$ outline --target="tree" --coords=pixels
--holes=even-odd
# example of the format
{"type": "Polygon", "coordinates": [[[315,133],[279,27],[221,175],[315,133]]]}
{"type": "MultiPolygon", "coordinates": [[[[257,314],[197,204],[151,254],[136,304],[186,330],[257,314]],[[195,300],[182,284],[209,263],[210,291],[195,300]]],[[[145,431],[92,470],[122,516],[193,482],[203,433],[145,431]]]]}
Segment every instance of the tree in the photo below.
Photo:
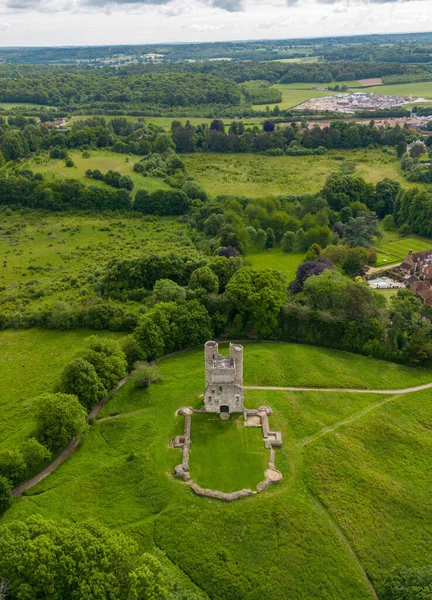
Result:
{"type": "Polygon", "coordinates": [[[266,249],[270,249],[274,247],[276,241],[274,232],[272,228],[268,228],[266,231],[266,235],[265,246],[266,249]]]}
{"type": "Polygon", "coordinates": [[[22,444],[20,448],[22,454],[26,465],[27,471],[26,476],[28,477],[39,471],[46,462],[50,460],[51,456],[51,452],[35,438],[32,437],[22,444]]]}
{"type": "Polygon", "coordinates": [[[13,498],[12,495],[12,485],[10,480],[0,475],[0,516],[4,512],[11,506],[13,498]]]}
{"type": "Polygon", "coordinates": [[[379,218],[382,218],[389,214],[393,213],[395,200],[401,188],[400,183],[387,178],[376,185],[376,193],[375,210],[379,218]]]}
{"type": "Polygon", "coordinates": [[[412,230],[411,226],[405,223],[399,229],[399,236],[402,237],[406,237],[412,234],[412,230]]]}
{"type": "Polygon", "coordinates": [[[217,276],[207,265],[206,267],[202,267],[192,272],[189,282],[189,287],[192,289],[202,288],[209,293],[217,293],[219,289],[219,281],[217,276]]]}
{"type": "Polygon", "coordinates": [[[309,247],[305,256],[305,260],[308,261],[312,261],[317,260],[320,255],[322,251],[322,249],[318,244],[314,243],[309,247]]]}
{"type": "Polygon", "coordinates": [[[72,394],[77,396],[82,405],[89,411],[95,406],[100,399],[104,397],[107,392],[106,388],[103,384],[98,375],[93,364],[81,357],[74,359],[64,367],[61,377],[60,390],[66,394],[72,394]]]}
{"type": "Polygon", "coordinates": [[[126,376],[127,370],[127,365],[125,356],[119,344],[116,340],[111,340],[94,336],[87,339],[87,348],[81,352],[81,358],[92,364],[102,384],[106,390],[110,390],[114,388],[117,383],[126,376]]]}
{"type": "Polygon", "coordinates": [[[225,129],[225,127],[223,121],[219,119],[215,119],[211,122],[210,126],[210,130],[218,131],[219,132],[224,133],[225,129]]]}
{"type": "Polygon", "coordinates": [[[279,314],[287,296],[287,291],[285,278],[279,271],[271,270],[256,271],[249,267],[244,267],[235,273],[228,284],[227,289],[228,296],[244,319],[252,323],[258,334],[265,337],[275,334],[279,326],[279,314]]]}
{"type": "Polygon", "coordinates": [[[382,228],[387,231],[390,231],[395,229],[395,225],[393,215],[389,214],[387,214],[383,219],[381,225],[382,223],[382,228]]]}
{"type": "Polygon", "coordinates": [[[86,431],[86,411],[76,396],[68,394],[60,393],[53,394],[49,393],[45,393],[37,398],[37,408],[36,417],[38,428],[38,437],[42,444],[54,452],[65,447],[68,442],[73,438],[81,436],[86,431]]]}
{"type": "Polygon", "coordinates": [[[25,522],[16,520],[0,527],[0,571],[10,585],[13,598],[49,600],[98,600],[104,598],[115,598],[119,600],[164,600],[169,594],[164,582],[160,563],[149,554],[140,555],[136,542],[121,533],[101,527],[93,523],[57,523],[38,516],[31,516],[25,522]]]}
{"type": "Polygon", "coordinates": [[[266,120],[263,124],[263,131],[269,133],[273,132],[275,129],[275,125],[272,121],[266,120]]]}
{"type": "Polygon", "coordinates": [[[133,181],[131,177],[127,175],[124,175],[120,177],[118,181],[119,185],[120,188],[125,189],[130,191],[133,190],[134,185],[133,181]]]}
{"type": "Polygon", "coordinates": [[[129,372],[131,371],[135,363],[144,359],[144,355],[139,344],[135,337],[131,334],[124,338],[122,342],[122,349],[125,354],[127,362],[127,367],[129,372]]]}
{"type": "Polygon", "coordinates": [[[281,244],[281,248],[283,252],[291,252],[294,248],[295,243],[296,239],[296,235],[295,233],[291,231],[287,231],[283,236],[281,244]]]}
{"type": "Polygon", "coordinates": [[[146,314],[141,319],[140,323],[137,328],[133,331],[133,335],[137,341],[145,358],[150,361],[163,356],[165,349],[165,342],[163,332],[159,326],[155,323],[150,315],[146,314]]]}
{"type": "Polygon", "coordinates": [[[317,275],[328,269],[333,269],[333,266],[331,262],[325,258],[320,257],[315,261],[306,261],[301,263],[297,269],[296,277],[290,284],[291,291],[295,294],[299,293],[303,291],[303,287],[306,280],[313,275],[317,275]]]}
{"type": "Polygon", "coordinates": [[[422,142],[418,142],[414,144],[410,147],[409,153],[411,157],[411,158],[416,159],[421,158],[419,157],[426,153],[426,149],[424,143],[422,142]]]}
{"type": "Polygon", "coordinates": [[[15,485],[23,481],[26,473],[27,469],[23,454],[20,450],[5,449],[0,454],[0,475],[6,478],[14,485],[15,485]]]}
{"type": "Polygon", "coordinates": [[[204,201],[208,199],[207,193],[201,184],[195,181],[187,180],[183,185],[181,189],[189,198],[194,200],[196,199],[204,201]]]}
{"type": "Polygon", "coordinates": [[[404,567],[397,567],[390,572],[385,579],[383,585],[383,590],[380,596],[383,600],[428,600],[431,598],[432,582],[432,566],[409,569],[404,567]]]}
{"type": "Polygon", "coordinates": [[[154,286],[152,295],[150,300],[152,304],[156,304],[160,302],[180,302],[186,300],[186,289],[175,282],[169,279],[159,279],[154,286]]]}
{"type": "Polygon", "coordinates": [[[374,236],[380,238],[382,237],[382,233],[379,228],[379,223],[375,213],[361,213],[355,218],[350,218],[344,229],[344,242],[352,247],[357,246],[361,246],[368,247],[372,245],[374,236]]]}

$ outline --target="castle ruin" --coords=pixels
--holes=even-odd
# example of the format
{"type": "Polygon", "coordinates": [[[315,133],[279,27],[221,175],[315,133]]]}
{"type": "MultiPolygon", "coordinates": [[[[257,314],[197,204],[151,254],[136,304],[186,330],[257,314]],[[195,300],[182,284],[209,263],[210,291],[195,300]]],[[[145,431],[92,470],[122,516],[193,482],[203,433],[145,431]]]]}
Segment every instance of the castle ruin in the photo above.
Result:
{"type": "Polygon", "coordinates": [[[228,419],[230,413],[244,413],[243,396],[243,348],[240,344],[230,343],[228,356],[223,356],[218,353],[218,343],[214,341],[208,341],[205,345],[205,386],[204,399],[205,411],[210,412],[219,413],[222,419],[228,419]]]}

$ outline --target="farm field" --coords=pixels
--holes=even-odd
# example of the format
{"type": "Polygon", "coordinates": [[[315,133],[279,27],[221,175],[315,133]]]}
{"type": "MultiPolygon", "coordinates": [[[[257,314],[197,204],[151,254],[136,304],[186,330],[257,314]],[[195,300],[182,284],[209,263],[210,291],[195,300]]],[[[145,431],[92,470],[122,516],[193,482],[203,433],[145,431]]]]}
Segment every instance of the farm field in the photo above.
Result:
{"type": "Polygon", "coordinates": [[[409,184],[404,179],[397,159],[394,155],[378,150],[356,150],[332,151],[320,156],[285,156],[273,157],[254,154],[225,154],[207,153],[182,155],[187,171],[199,181],[211,195],[226,194],[237,194],[246,196],[261,197],[272,195],[315,193],[322,189],[326,179],[332,173],[339,172],[344,161],[356,164],[355,173],[365,178],[368,182],[375,183],[387,177],[398,181],[408,188],[409,184]]]}
{"type": "MultiPolygon", "coordinates": [[[[273,408],[272,427],[282,432],[284,446],[276,451],[276,466],[283,473],[284,481],[259,495],[229,504],[197,497],[186,485],[168,475],[180,459],[180,450],[169,448],[169,440],[182,432],[183,418],[174,416],[175,410],[183,405],[201,406],[204,381],[202,350],[190,350],[158,362],[160,382],[145,390],[136,390],[129,382],[107,405],[100,417],[116,417],[93,424],[79,449],[60,468],[21,498],[1,517],[0,522],[8,522],[37,513],[53,519],[86,520],[90,518],[134,537],[142,549],[163,554],[209,597],[219,600],[230,598],[322,600],[373,599],[370,580],[379,595],[384,576],[402,560],[407,567],[428,564],[429,517],[432,482],[429,466],[431,447],[427,425],[432,407],[429,391],[399,397],[368,394],[262,391],[245,390],[245,405],[252,408],[266,403],[273,408]],[[350,550],[360,559],[356,563],[350,550]]],[[[430,378],[430,373],[345,353],[289,344],[245,344],[245,384],[282,382],[293,385],[325,383],[340,386],[360,381],[366,386],[421,384],[430,378]]],[[[205,457],[196,452],[196,470],[224,457],[225,451],[216,439],[205,457]]],[[[246,450],[241,437],[233,439],[235,419],[217,422],[220,430],[228,424],[230,444],[241,455],[246,450]]],[[[227,468],[234,462],[228,457],[227,468]]]]}
{"type": "Polygon", "coordinates": [[[407,96],[412,95],[414,100],[421,98],[432,100],[432,80],[427,82],[421,82],[401,84],[382,85],[370,92],[373,92],[388,95],[398,95],[407,96]]]}
{"type": "Polygon", "coordinates": [[[382,266],[386,264],[396,263],[402,261],[404,257],[408,254],[410,250],[417,252],[430,249],[432,246],[432,241],[426,239],[422,239],[414,237],[405,238],[395,241],[391,241],[376,245],[375,248],[377,251],[377,261],[376,266],[382,266]]]}
{"type": "Polygon", "coordinates": [[[62,370],[66,363],[70,361],[84,344],[85,339],[94,334],[113,337],[119,337],[123,334],[108,332],[94,332],[87,330],[67,331],[34,330],[9,330],[0,332],[0,343],[2,350],[0,354],[0,378],[3,388],[0,398],[0,408],[2,415],[2,425],[0,429],[0,449],[16,446],[25,440],[34,429],[35,425],[34,416],[34,398],[47,391],[53,391],[58,382],[62,370]]]}
{"type": "Polygon", "coordinates": [[[288,282],[292,281],[295,277],[298,265],[301,263],[304,258],[304,253],[286,253],[281,251],[280,248],[274,248],[269,250],[265,250],[260,252],[251,252],[246,255],[246,260],[253,268],[258,270],[269,269],[275,269],[281,271],[285,276],[288,282]]]}
{"type": "Polygon", "coordinates": [[[41,173],[47,177],[63,179],[72,178],[80,181],[84,184],[113,189],[103,182],[85,176],[86,170],[91,169],[93,170],[98,169],[103,173],[111,169],[119,171],[123,175],[129,175],[132,179],[134,183],[134,193],[139,189],[144,189],[151,192],[157,189],[171,189],[161,178],[147,177],[133,171],[133,165],[141,159],[137,156],[127,156],[113,152],[100,150],[91,152],[90,158],[83,158],[80,151],[70,150],[67,155],[74,161],[75,167],[65,167],[65,159],[50,159],[47,153],[26,161],[26,166],[34,172],[41,173]]]}

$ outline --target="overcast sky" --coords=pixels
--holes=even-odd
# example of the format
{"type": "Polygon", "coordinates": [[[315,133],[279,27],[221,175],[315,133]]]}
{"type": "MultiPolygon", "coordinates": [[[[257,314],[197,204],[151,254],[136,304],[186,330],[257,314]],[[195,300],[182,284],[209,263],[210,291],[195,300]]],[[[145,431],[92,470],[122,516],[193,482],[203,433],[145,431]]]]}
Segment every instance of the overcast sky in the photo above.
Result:
{"type": "Polygon", "coordinates": [[[127,44],[169,42],[285,38],[396,32],[432,31],[432,0],[203,0],[118,0],[114,2],[107,0],[0,0],[0,46],[23,46],[127,44]]]}

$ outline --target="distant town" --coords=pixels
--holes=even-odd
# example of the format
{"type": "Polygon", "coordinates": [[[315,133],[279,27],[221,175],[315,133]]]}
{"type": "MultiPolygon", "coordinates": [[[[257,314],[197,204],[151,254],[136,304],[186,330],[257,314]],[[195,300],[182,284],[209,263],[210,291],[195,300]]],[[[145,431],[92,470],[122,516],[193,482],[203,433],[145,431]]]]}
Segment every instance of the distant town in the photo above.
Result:
{"type": "Polygon", "coordinates": [[[354,114],[360,110],[373,110],[392,109],[401,107],[414,101],[413,96],[390,96],[373,93],[357,92],[352,93],[345,93],[309,99],[295,107],[293,110],[312,110],[338,112],[346,114],[354,114]]]}

